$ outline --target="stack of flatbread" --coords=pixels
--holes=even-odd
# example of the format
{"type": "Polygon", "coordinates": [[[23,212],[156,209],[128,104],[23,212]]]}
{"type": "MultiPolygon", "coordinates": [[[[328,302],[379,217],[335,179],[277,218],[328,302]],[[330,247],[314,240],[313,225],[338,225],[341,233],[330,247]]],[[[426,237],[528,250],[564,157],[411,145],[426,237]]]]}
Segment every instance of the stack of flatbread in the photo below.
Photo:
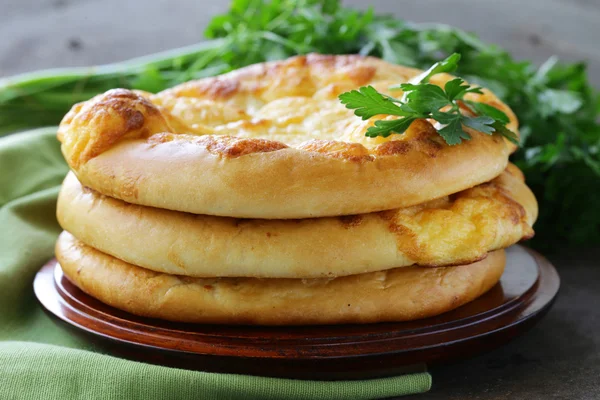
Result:
{"type": "MultiPolygon", "coordinates": [[[[422,71],[367,57],[310,55],[250,66],[221,76],[188,82],[157,94],[115,89],[74,106],[61,123],[58,136],[71,171],[65,179],[58,201],[57,217],[64,230],[56,244],[56,255],[65,275],[83,291],[105,303],[138,315],[182,322],[281,325],[360,323],[410,320],[436,315],[460,306],[482,295],[498,282],[505,266],[504,248],[533,235],[532,225],[537,216],[537,203],[518,168],[507,161],[515,147],[498,134],[488,135],[465,127],[473,139],[449,147],[439,135],[435,121],[416,120],[404,134],[370,138],[364,134],[373,121],[392,117],[381,115],[364,122],[341,104],[337,95],[368,84],[389,95],[390,86],[408,81],[422,71]]],[[[508,128],[517,132],[517,120],[510,109],[486,89],[483,94],[469,93],[466,98],[496,107],[510,117],[508,128]]],[[[439,73],[430,82],[441,86],[453,77],[439,73]]]]}

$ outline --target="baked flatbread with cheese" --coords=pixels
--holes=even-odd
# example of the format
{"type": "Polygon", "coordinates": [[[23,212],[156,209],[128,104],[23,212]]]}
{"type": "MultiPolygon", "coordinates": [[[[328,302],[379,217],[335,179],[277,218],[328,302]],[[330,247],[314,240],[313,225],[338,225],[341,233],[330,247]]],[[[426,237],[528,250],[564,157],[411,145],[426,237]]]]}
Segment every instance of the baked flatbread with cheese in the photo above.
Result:
{"type": "Polygon", "coordinates": [[[136,265],[159,272],[200,277],[232,277],[299,278],[334,277],[384,270],[413,265],[440,266],[472,263],[483,258],[491,251],[504,248],[533,235],[532,225],[537,216],[537,202],[524,182],[523,174],[511,164],[498,178],[458,193],[412,207],[352,216],[289,220],[240,219],[191,214],[130,204],[104,196],[82,186],[72,173],[66,178],[58,199],[57,214],[61,226],[85,243],[106,253],[136,265]]]}
{"type": "Polygon", "coordinates": [[[83,291],[105,303],[137,315],[181,322],[238,324],[285,325],[365,323],[412,320],[437,315],[456,308],[482,295],[497,283],[504,269],[505,255],[503,250],[492,252],[483,260],[472,264],[453,267],[429,268],[411,267],[331,279],[282,279],[226,278],[203,279],[158,273],[135,266],[103,253],[81,243],[65,231],[60,236],[56,246],[56,255],[66,276],[83,291]]]}
{"type": "MultiPolygon", "coordinates": [[[[314,54],[250,66],[224,75],[186,83],[155,95],[121,89],[112,90],[74,106],[61,123],[58,135],[66,161],[83,184],[105,195],[136,204],[200,214],[242,218],[289,219],[360,214],[412,206],[455,193],[491,180],[504,171],[514,146],[497,134],[489,135],[465,128],[473,138],[459,145],[450,146],[438,135],[434,121],[418,120],[402,135],[372,138],[365,137],[366,130],[378,119],[395,117],[377,116],[363,122],[342,105],[337,97],[340,93],[369,84],[384,93],[400,97],[401,91],[389,91],[391,85],[409,81],[422,71],[388,63],[376,58],[353,55],[330,56],[314,54]]],[[[509,130],[518,131],[515,114],[491,92],[485,89],[483,94],[469,93],[466,98],[488,104],[505,112],[510,117],[509,130]]],[[[453,76],[439,73],[430,82],[441,86],[453,76]]]]}

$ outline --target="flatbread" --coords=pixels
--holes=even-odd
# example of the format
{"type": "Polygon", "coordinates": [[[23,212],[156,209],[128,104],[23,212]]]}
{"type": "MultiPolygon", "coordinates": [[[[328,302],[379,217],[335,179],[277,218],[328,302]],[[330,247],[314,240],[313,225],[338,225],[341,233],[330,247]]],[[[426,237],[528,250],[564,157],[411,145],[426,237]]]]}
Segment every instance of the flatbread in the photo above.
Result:
{"type": "Polygon", "coordinates": [[[496,284],[504,270],[505,254],[503,250],[492,252],[484,260],[468,265],[434,268],[409,267],[332,279],[277,279],[231,278],[202,279],[157,273],[132,265],[87,246],[64,231],[56,244],[56,255],[66,276],[83,291],[105,303],[137,315],[183,322],[235,324],[280,325],[363,323],[412,320],[437,315],[458,307],[480,296],[496,284]]]}
{"type": "MultiPolygon", "coordinates": [[[[155,95],[121,89],[112,90],[74,106],[61,123],[58,136],[67,162],[83,184],[105,195],[136,204],[200,214],[245,218],[288,219],[359,214],[411,206],[454,193],[493,179],[506,168],[508,157],[515,147],[497,134],[488,135],[466,128],[473,139],[456,146],[448,146],[437,133],[432,121],[416,120],[404,135],[373,138],[365,137],[366,129],[379,119],[394,117],[377,116],[363,122],[342,105],[337,97],[340,93],[370,84],[382,92],[399,96],[402,92],[388,90],[391,85],[408,81],[422,71],[388,63],[376,58],[353,55],[331,56],[313,54],[251,66],[220,76],[186,83],[155,95]]],[[[509,129],[518,130],[515,114],[491,92],[484,90],[483,94],[468,94],[467,98],[497,107],[510,117],[509,129]]],[[[431,82],[441,86],[453,76],[440,73],[431,82]]]]}
{"type": "Polygon", "coordinates": [[[57,214],[61,226],[89,245],[128,262],[159,272],[200,277],[216,277],[235,276],[275,278],[304,278],[333,277],[384,270],[413,265],[439,266],[471,263],[485,257],[489,251],[504,248],[533,235],[532,225],[537,216],[537,204],[533,195],[524,183],[522,174],[513,164],[496,179],[453,195],[413,207],[363,215],[295,220],[250,220],[197,215],[130,204],[104,196],[82,186],[72,173],[66,179],[58,199],[57,214]]]}

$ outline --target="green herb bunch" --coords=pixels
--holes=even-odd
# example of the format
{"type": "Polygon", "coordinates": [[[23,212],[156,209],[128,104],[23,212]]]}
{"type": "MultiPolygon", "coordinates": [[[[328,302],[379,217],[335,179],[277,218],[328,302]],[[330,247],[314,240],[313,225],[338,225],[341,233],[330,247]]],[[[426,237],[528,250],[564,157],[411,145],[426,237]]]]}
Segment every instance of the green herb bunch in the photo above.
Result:
{"type": "MultiPolygon", "coordinates": [[[[333,54],[356,53],[380,57],[389,62],[424,68],[454,53],[462,54],[461,62],[454,74],[473,84],[489,88],[514,110],[520,120],[521,146],[512,159],[524,172],[540,203],[540,215],[533,244],[538,247],[555,248],[559,245],[587,245],[600,243],[600,213],[596,206],[600,201],[600,102],[598,94],[589,84],[583,64],[562,64],[552,58],[539,68],[526,61],[516,61],[504,50],[482,42],[473,35],[446,25],[412,23],[386,15],[376,15],[372,10],[360,11],[341,6],[339,0],[232,0],[230,11],[213,19],[205,32],[209,42],[151,57],[95,68],[79,68],[24,75],[0,81],[0,135],[32,127],[57,124],[73,103],[115,87],[133,88],[155,92],[187,80],[221,73],[253,63],[313,52],[333,54]]],[[[494,122],[489,119],[478,121],[489,127],[498,122],[498,116],[489,116],[494,122]]],[[[461,134],[456,128],[450,140],[461,134]]]]}

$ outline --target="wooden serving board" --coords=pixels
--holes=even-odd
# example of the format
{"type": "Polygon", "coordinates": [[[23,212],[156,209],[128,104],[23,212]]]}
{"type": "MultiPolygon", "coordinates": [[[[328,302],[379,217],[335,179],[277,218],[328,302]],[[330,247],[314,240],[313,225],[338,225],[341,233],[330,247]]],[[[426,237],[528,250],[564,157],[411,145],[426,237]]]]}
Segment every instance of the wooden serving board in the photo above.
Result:
{"type": "Polygon", "coordinates": [[[361,379],[397,375],[422,368],[423,364],[446,362],[471,356],[499,346],[530,328],[550,307],[559,289],[560,280],[554,267],[538,253],[520,246],[508,248],[506,270],[498,285],[482,297],[453,311],[431,318],[411,322],[358,325],[269,327],[185,324],[138,317],[108,306],[83,293],[66,278],[55,259],[48,262],[37,274],[34,283],[36,296],[47,311],[112,354],[135,360],[188,369],[304,379],[361,379]]]}

